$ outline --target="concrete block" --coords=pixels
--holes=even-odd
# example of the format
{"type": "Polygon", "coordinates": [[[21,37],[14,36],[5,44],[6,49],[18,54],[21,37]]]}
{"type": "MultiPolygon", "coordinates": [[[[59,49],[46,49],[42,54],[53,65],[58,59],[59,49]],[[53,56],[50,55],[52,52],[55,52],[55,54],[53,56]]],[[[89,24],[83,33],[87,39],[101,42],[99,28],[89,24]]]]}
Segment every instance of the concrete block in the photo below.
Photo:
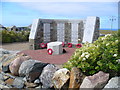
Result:
{"type": "Polygon", "coordinates": [[[47,49],[52,49],[53,50],[53,54],[51,55],[56,55],[64,53],[63,52],[62,42],[51,42],[47,44],[47,49]]]}

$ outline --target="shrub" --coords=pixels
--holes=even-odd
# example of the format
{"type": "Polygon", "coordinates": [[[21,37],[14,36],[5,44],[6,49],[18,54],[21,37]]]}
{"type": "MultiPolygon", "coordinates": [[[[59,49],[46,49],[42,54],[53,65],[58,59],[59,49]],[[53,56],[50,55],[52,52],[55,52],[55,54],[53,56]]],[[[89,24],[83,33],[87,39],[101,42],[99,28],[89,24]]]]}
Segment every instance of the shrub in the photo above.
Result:
{"type": "Polygon", "coordinates": [[[68,62],[64,64],[64,67],[70,69],[73,67],[77,67],[81,69],[83,73],[84,72],[87,75],[91,75],[101,70],[102,71],[109,73],[110,73],[111,76],[115,76],[119,73],[120,67],[120,56],[118,54],[118,35],[111,35],[109,34],[103,37],[99,37],[99,39],[93,43],[85,43],[82,48],[80,48],[76,49],[75,53],[74,54],[68,62]]]}
{"type": "Polygon", "coordinates": [[[2,32],[2,43],[8,43],[15,42],[19,42],[28,41],[29,39],[29,34],[30,32],[29,31],[25,31],[17,32],[4,30],[2,32]]]}

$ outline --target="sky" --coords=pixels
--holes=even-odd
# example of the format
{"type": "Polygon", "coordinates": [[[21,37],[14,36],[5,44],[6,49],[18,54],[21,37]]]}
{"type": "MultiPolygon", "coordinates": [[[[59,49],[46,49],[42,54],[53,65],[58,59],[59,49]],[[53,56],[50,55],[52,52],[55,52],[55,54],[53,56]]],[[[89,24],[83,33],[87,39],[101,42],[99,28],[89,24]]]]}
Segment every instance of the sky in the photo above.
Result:
{"type": "Polygon", "coordinates": [[[111,25],[112,25],[112,29],[117,29],[118,27],[118,1],[120,0],[110,0],[102,1],[98,0],[96,3],[95,0],[90,1],[86,0],[66,0],[67,1],[59,0],[43,0],[45,1],[37,0],[2,0],[2,1],[0,4],[0,24],[7,27],[14,25],[19,27],[20,26],[28,26],[33,23],[31,22],[35,19],[41,18],[50,19],[85,19],[89,16],[96,16],[100,17],[100,28],[103,29],[111,29],[111,25]],[[112,23],[111,18],[115,19],[114,20],[112,23]]]}

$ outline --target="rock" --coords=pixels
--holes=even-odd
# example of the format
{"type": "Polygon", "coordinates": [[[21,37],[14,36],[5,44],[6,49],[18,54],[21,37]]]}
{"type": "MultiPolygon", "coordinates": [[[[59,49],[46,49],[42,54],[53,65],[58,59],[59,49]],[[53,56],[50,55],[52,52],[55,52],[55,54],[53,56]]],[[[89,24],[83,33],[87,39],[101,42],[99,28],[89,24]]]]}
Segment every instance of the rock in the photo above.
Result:
{"type": "Polygon", "coordinates": [[[68,84],[70,83],[68,83],[70,76],[70,71],[68,69],[64,68],[62,69],[60,69],[55,72],[53,78],[52,79],[54,87],[55,88],[61,89],[62,88],[68,88],[68,84]]]}
{"type": "Polygon", "coordinates": [[[10,74],[12,73],[4,73],[4,75],[9,77],[10,78],[15,79],[17,77],[10,74]]]}
{"type": "Polygon", "coordinates": [[[111,78],[104,88],[103,90],[104,90],[108,89],[113,88],[113,89],[118,88],[118,90],[120,90],[120,77],[115,77],[111,78]]]}
{"type": "Polygon", "coordinates": [[[109,74],[107,73],[105,73],[101,71],[97,72],[99,73],[92,75],[94,76],[89,76],[85,77],[80,87],[80,89],[85,88],[94,88],[92,89],[96,88],[99,88],[100,89],[104,87],[107,82],[109,78],[109,74]]]}
{"type": "Polygon", "coordinates": [[[9,72],[9,67],[10,63],[18,56],[15,54],[11,55],[7,55],[3,56],[0,62],[0,67],[3,72],[9,72]]]}
{"type": "Polygon", "coordinates": [[[1,48],[2,54],[10,54],[10,52],[6,50],[2,49],[1,48]]]}
{"type": "Polygon", "coordinates": [[[19,77],[20,78],[15,78],[15,79],[12,85],[16,88],[23,88],[24,87],[24,83],[23,78],[19,77]]]}
{"type": "Polygon", "coordinates": [[[33,88],[38,86],[38,84],[33,83],[25,82],[26,88],[33,88]]]}
{"type": "Polygon", "coordinates": [[[1,55],[6,54],[14,54],[19,52],[20,51],[15,51],[7,50],[0,48],[0,54],[3,54],[1,55]]]}
{"type": "MultiPolygon", "coordinates": [[[[42,86],[40,85],[34,88],[38,89],[42,89],[42,86]]],[[[46,88],[46,90],[47,90],[47,89],[46,88]]],[[[53,88],[53,90],[54,90],[54,89],[53,88]]]]}
{"type": "Polygon", "coordinates": [[[3,89],[4,90],[4,88],[11,88],[13,87],[7,84],[2,80],[0,80],[0,90],[3,89]]]}
{"type": "Polygon", "coordinates": [[[84,74],[80,71],[81,70],[75,67],[74,66],[71,70],[70,75],[70,79],[69,88],[79,88],[85,76],[86,75],[82,75],[84,74]]]}
{"type": "Polygon", "coordinates": [[[34,82],[35,84],[39,84],[40,82],[39,78],[38,80],[37,78],[34,82]]]}
{"type": "Polygon", "coordinates": [[[31,60],[24,61],[21,65],[19,69],[19,76],[23,76],[22,77],[26,76],[27,73],[29,73],[31,67],[33,67],[35,63],[40,63],[40,61],[38,61],[30,59],[31,60]]]}
{"type": "Polygon", "coordinates": [[[5,85],[5,82],[2,80],[0,80],[0,84],[4,85],[3,84],[5,85]]]}
{"type": "Polygon", "coordinates": [[[26,83],[27,81],[26,77],[25,76],[23,79],[26,83]]]}
{"type": "Polygon", "coordinates": [[[0,80],[4,80],[4,78],[2,74],[0,72],[0,80]]]}
{"type": "Polygon", "coordinates": [[[27,60],[29,61],[24,61],[21,65],[19,71],[19,75],[22,76],[26,76],[27,81],[30,82],[34,82],[35,79],[39,78],[40,74],[41,74],[43,69],[47,64],[48,63],[41,63],[40,61],[32,60],[27,60]]]}
{"type": "Polygon", "coordinates": [[[10,76],[4,75],[1,73],[0,74],[0,80],[3,80],[4,81],[8,79],[9,77],[10,76]]]}
{"type": "Polygon", "coordinates": [[[23,61],[25,61],[31,58],[28,56],[20,56],[18,57],[10,63],[9,67],[10,71],[13,75],[19,75],[18,70],[19,72],[19,68],[23,61]]]}
{"type": "Polygon", "coordinates": [[[49,65],[45,66],[40,76],[40,80],[43,85],[44,88],[49,88],[53,87],[53,85],[51,81],[52,81],[52,78],[54,74],[59,68],[52,64],[47,64],[49,65]]]}
{"type": "Polygon", "coordinates": [[[5,83],[9,84],[7,85],[12,85],[14,81],[14,79],[10,78],[5,81],[5,83]]]}
{"type": "Polygon", "coordinates": [[[5,75],[3,76],[4,80],[6,80],[11,77],[5,75]]]}
{"type": "Polygon", "coordinates": [[[24,54],[23,53],[19,55],[16,55],[16,52],[15,54],[3,55],[3,56],[0,61],[0,68],[1,68],[3,72],[11,72],[9,70],[9,66],[11,62],[15,60],[16,58],[20,56],[24,56],[24,54]]]}
{"type": "Polygon", "coordinates": [[[10,88],[8,86],[0,84],[0,89],[10,88]]]}

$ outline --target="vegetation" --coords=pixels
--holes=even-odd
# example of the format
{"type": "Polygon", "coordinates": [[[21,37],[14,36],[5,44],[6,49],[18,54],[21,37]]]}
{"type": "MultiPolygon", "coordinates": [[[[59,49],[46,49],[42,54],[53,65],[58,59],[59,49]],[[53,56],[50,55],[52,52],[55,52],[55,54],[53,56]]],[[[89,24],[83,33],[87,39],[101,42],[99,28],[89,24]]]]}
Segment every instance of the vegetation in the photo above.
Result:
{"type": "Polygon", "coordinates": [[[118,53],[118,35],[116,34],[112,35],[108,34],[103,37],[99,37],[99,39],[93,43],[85,43],[82,48],[76,49],[76,50],[74,54],[68,62],[64,64],[64,67],[70,69],[73,67],[77,67],[81,69],[84,74],[89,75],[95,74],[95,73],[99,71],[103,71],[111,74],[109,75],[111,76],[115,76],[120,73],[120,57],[118,53]]]}
{"type": "Polygon", "coordinates": [[[18,32],[12,31],[3,30],[2,33],[2,43],[6,43],[19,42],[28,41],[29,39],[28,40],[29,34],[31,32],[27,31],[22,31],[18,32]]]}
{"type": "Polygon", "coordinates": [[[106,30],[100,30],[100,33],[103,34],[117,34],[118,32],[118,31],[106,30]]]}

